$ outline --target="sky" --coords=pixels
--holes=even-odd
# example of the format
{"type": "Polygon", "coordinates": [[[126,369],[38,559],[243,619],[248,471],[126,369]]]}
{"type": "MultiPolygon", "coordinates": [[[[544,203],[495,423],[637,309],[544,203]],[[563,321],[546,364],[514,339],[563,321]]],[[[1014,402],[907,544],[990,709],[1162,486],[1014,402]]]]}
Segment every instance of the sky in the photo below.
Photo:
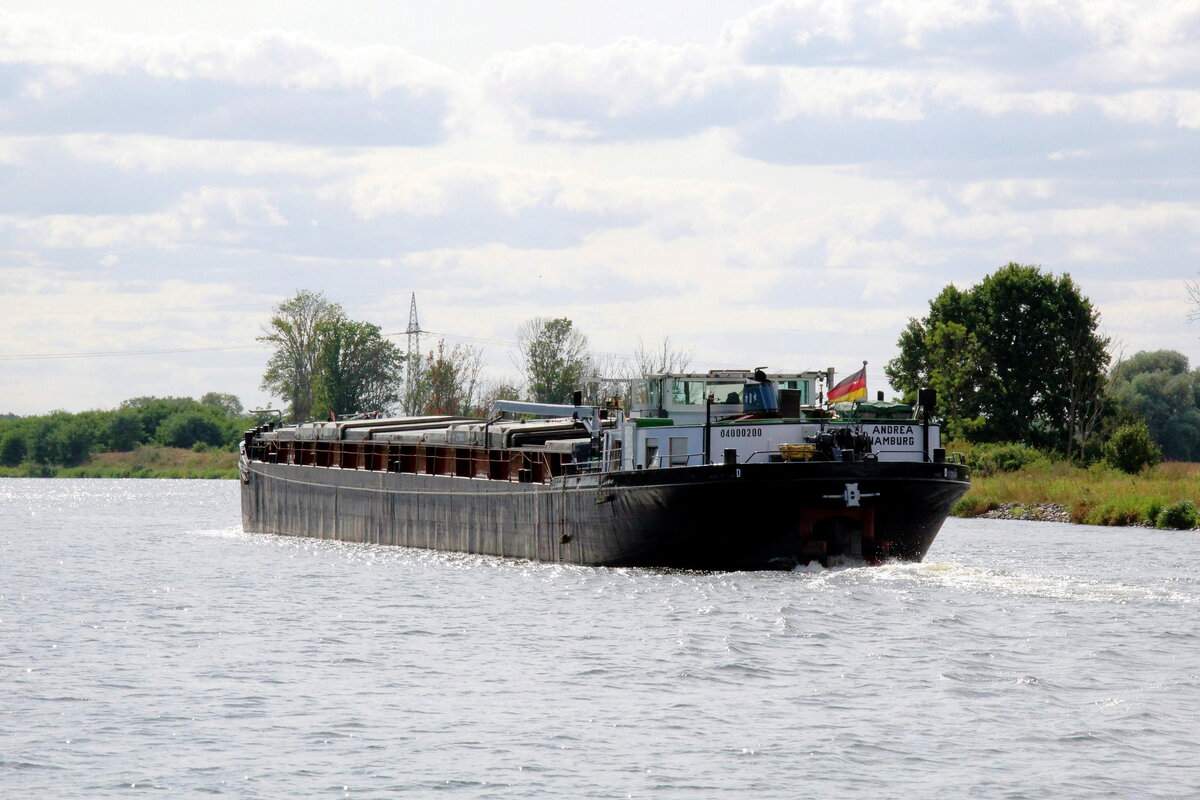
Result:
{"type": "Polygon", "coordinates": [[[903,326],[950,282],[965,289],[1010,261],[1070,274],[1097,309],[1116,356],[1152,349],[1177,349],[1200,367],[1200,324],[1189,324],[1188,282],[1200,276],[1200,1],[791,0],[709,3],[679,0],[318,2],[0,0],[0,414],[112,408],[129,397],[234,393],[250,408],[273,402],[259,386],[269,352],[257,340],[275,305],[303,289],[317,291],[406,345],[410,295],[417,297],[424,351],[438,340],[481,348],[490,381],[517,378],[516,328],[534,316],[571,318],[597,352],[618,360],[663,341],[692,352],[692,368],[826,369],[845,375],[868,361],[869,389],[890,391],[883,371],[903,326]]]}

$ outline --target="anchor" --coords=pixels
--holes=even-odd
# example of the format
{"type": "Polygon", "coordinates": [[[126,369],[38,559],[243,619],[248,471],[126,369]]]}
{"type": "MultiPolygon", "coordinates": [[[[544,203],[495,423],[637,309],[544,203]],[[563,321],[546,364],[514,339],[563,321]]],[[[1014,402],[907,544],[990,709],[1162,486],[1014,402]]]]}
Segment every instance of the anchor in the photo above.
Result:
{"type": "Polygon", "coordinates": [[[861,493],[858,483],[846,483],[842,494],[822,495],[826,499],[843,499],[847,508],[856,508],[860,506],[860,499],[866,497],[878,497],[880,493],[861,493]]]}

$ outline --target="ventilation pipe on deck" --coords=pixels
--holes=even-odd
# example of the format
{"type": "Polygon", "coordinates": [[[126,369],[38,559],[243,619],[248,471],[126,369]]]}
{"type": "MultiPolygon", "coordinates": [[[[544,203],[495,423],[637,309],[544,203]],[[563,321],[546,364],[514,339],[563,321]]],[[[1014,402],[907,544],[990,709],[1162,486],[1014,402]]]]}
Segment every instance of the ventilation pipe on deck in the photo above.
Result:
{"type": "Polygon", "coordinates": [[[917,398],[923,435],[923,460],[928,462],[930,458],[929,447],[929,428],[930,422],[936,411],[937,393],[935,389],[929,388],[919,388],[917,398]]]}
{"type": "Polygon", "coordinates": [[[704,462],[706,466],[712,464],[711,451],[711,435],[712,407],[714,399],[711,393],[706,398],[705,404],[706,410],[704,432],[704,462]]]}

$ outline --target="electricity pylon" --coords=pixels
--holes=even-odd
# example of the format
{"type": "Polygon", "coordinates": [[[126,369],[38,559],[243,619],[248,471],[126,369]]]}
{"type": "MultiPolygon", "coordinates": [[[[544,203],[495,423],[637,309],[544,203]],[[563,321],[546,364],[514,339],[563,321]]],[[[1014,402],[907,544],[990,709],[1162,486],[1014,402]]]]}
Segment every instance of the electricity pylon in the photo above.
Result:
{"type": "Polygon", "coordinates": [[[406,415],[415,415],[416,411],[413,407],[417,385],[417,377],[419,372],[420,344],[420,329],[414,291],[411,296],[409,320],[407,330],[406,389],[404,404],[406,415]]]}

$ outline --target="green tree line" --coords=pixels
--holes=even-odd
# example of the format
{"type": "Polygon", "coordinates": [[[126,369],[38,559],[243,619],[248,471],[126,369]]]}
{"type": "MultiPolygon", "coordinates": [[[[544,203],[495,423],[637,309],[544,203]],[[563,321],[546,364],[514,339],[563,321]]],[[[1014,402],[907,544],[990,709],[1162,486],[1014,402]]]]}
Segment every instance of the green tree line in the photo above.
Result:
{"type": "Polygon", "coordinates": [[[198,399],[183,397],[140,397],[124,401],[117,409],[72,413],[58,411],[43,415],[0,417],[0,466],[11,467],[27,464],[73,467],[81,465],[95,453],[130,451],[149,443],[168,447],[201,449],[234,449],[246,428],[254,421],[245,415],[241,403],[235,395],[211,392],[198,399]]]}
{"type": "Polygon", "coordinates": [[[340,305],[329,301],[320,293],[301,291],[296,296],[275,307],[273,316],[258,340],[273,347],[260,388],[285,401],[290,418],[301,421],[340,415],[391,410],[399,400],[405,358],[395,344],[383,336],[378,325],[349,319],[340,305]]]}
{"type": "MultiPolygon", "coordinates": [[[[297,421],[366,412],[399,413],[404,403],[416,414],[476,415],[485,414],[495,399],[524,397],[545,402],[566,402],[585,376],[597,366],[587,347],[587,339],[566,318],[531,320],[521,328],[523,358],[531,391],[509,383],[484,384],[480,379],[482,353],[475,347],[439,342],[414,365],[406,365],[404,356],[375,324],[349,319],[340,307],[316,293],[304,291],[277,306],[261,339],[274,346],[263,377],[263,387],[284,399],[290,417],[297,421]],[[412,390],[406,393],[406,366],[414,369],[412,390]]],[[[99,452],[128,452],[149,444],[177,448],[234,450],[245,429],[255,424],[235,395],[213,392],[200,397],[141,397],[125,400],[117,409],[23,416],[0,414],[0,467],[27,466],[78,467],[99,452]]]]}
{"type": "MultiPolygon", "coordinates": [[[[282,401],[287,419],[298,422],[361,414],[460,415],[485,415],[495,399],[521,399],[557,403],[569,401],[574,391],[583,389],[587,402],[596,402],[619,391],[617,384],[596,379],[600,374],[626,378],[627,365],[593,355],[587,338],[570,319],[536,317],[521,324],[517,329],[518,353],[524,385],[482,381],[482,350],[466,344],[449,345],[443,340],[408,364],[408,357],[372,323],[349,319],[340,305],[315,292],[304,290],[276,306],[259,339],[273,348],[260,387],[282,401]]],[[[640,347],[634,357],[640,368],[661,361],[663,365],[682,366],[691,356],[664,343],[651,353],[640,347]]]]}
{"type": "Polygon", "coordinates": [[[927,317],[909,320],[897,342],[899,353],[886,367],[887,376],[908,402],[915,401],[918,387],[936,388],[948,438],[986,446],[977,450],[998,463],[1019,463],[1025,450],[1049,452],[1081,462],[1105,460],[1131,473],[1162,459],[1200,461],[1200,370],[1190,370],[1186,357],[1174,351],[1139,352],[1127,360],[1113,359],[1111,340],[1100,332],[1099,314],[1069,275],[1056,276],[1036,266],[1009,263],[966,290],[949,284],[930,303],[927,317]]]}
{"type": "MultiPolygon", "coordinates": [[[[947,438],[971,443],[996,464],[1019,464],[1030,451],[1052,452],[1083,462],[1106,459],[1131,472],[1160,459],[1200,461],[1200,369],[1191,370],[1185,356],[1170,350],[1143,352],[1112,364],[1111,341],[1100,333],[1098,312],[1068,275],[1056,276],[1037,267],[1011,263],[966,290],[949,285],[931,301],[927,317],[909,320],[898,340],[898,353],[885,370],[906,401],[914,402],[919,387],[937,388],[947,438]]],[[[579,389],[590,404],[619,393],[620,386],[599,376],[625,378],[687,369],[692,355],[663,341],[660,348],[639,347],[630,362],[608,361],[591,352],[587,336],[565,317],[530,319],[517,328],[518,357],[524,385],[481,381],[482,355],[478,348],[441,341],[411,364],[376,324],[349,319],[340,306],[317,293],[302,291],[278,306],[259,340],[273,345],[261,386],[284,401],[289,418],[298,421],[359,413],[481,415],[499,398],[521,398],[542,402],[566,402],[579,389]]],[[[0,465],[11,467],[26,463],[75,466],[101,451],[128,451],[146,443],[185,448],[232,448],[252,421],[232,394],[209,393],[199,399],[143,397],[126,401],[116,410],[0,418],[0,465]]]]}

